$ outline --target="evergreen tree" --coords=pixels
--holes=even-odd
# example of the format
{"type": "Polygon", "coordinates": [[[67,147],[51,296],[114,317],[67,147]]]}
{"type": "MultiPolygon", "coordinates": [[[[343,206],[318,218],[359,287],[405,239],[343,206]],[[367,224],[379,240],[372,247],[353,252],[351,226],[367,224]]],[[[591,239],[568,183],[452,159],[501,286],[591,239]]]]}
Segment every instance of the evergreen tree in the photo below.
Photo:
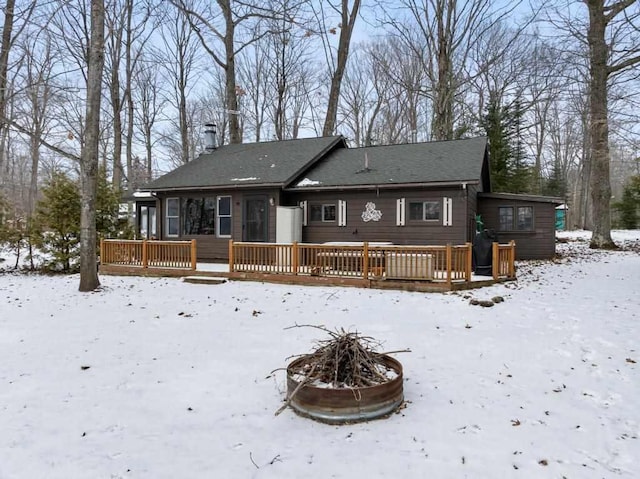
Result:
{"type": "Polygon", "coordinates": [[[489,152],[492,186],[492,190],[498,192],[521,193],[530,192],[531,188],[532,169],[527,160],[521,140],[521,129],[522,113],[519,102],[515,102],[514,107],[501,106],[495,98],[491,98],[487,108],[487,112],[482,125],[489,140],[489,152]]]}
{"type": "Polygon", "coordinates": [[[626,184],[623,191],[623,195],[621,200],[613,205],[615,209],[617,209],[620,215],[620,222],[622,227],[626,229],[636,229],[640,223],[638,211],[640,210],[640,175],[636,175],[631,177],[626,184]]]}
{"type": "Polygon", "coordinates": [[[565,198],[567,190],[566,180],[563,176],[561,168],[557,161],[555,162],[551,174],[548,178],[543,181],[542,188],[542,192],[544,195],[560,197],[561,198],[565,198]]]}
{"type": "Polygon", "coordinates": [[[35,218],[37,245],[49,259],[46,265],[49,269],[67,272],[77,268],[77,261],[79,257],[79,252],[78,248],[80,235],[80,193],[77,183],[64,173],[55,172],[42,189],[42,199],[37,203],[35,218]]]}
{"type": "Polygon", "coordinates": [[[120,191],[109,182],[105,168],[100,168],[98,176],[98,180],[96,204],[96,230],[98,234],[98,244],[102,238],[115,238],[119,236],[119,223],[118,219],[120,196],[120,191]]]}

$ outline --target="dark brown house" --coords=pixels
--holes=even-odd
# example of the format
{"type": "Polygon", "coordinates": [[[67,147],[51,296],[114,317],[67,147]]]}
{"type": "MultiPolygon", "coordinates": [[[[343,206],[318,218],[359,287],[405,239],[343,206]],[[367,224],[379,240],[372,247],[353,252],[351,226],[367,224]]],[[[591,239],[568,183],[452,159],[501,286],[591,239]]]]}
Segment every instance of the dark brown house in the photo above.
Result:
{"type": "Polygon", "coordinates": [[[485,228],[495,230],[501,242],[515,239],[518,258],[549,258],[555,254],[555,206],[562,202],[554,198],[491,193],[491,188],[486,138],[359,148],[348,148],[343,137],[330,137],[222,146],[146,185],[140,193],[152,196],[136,203],[140,236],[164,239],[198,239],[198,260],[227,259],[229,239],[253,242],[300,241],[313,243],[336,242],[387,242],[395,244],[435,245],[471,243],[476,235],[478,214],[485,228]]]}

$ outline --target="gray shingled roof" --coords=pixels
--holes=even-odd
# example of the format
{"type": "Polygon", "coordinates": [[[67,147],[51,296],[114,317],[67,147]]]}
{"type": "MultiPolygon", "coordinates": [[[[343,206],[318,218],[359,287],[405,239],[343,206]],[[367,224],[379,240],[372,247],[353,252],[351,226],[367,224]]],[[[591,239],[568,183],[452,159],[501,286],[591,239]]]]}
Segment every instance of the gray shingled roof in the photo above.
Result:
{"type": "Polygon", "coordinates": [[[193,161],[180,167],[149,183],[140,189],[154,191],[165,190],[222,187],[227,186],[254,186],[265,185],[284,186],[325,154],[331,147],[344,145],[344,140],[341,136],[244,144],[224,145],[209,153],[203,154],[193,161]]]}
{"type": "Polygon", "coordinates": [[[485,136],[470,139],[345,149],[338,150],[299,177],[290,187],[294,188],[318,188],[327,187],[431,183],[461,181],[480,181],[487,140],[485,136]],[[368,168],[365,168],[365,153],[368,160],[368,168]]]}

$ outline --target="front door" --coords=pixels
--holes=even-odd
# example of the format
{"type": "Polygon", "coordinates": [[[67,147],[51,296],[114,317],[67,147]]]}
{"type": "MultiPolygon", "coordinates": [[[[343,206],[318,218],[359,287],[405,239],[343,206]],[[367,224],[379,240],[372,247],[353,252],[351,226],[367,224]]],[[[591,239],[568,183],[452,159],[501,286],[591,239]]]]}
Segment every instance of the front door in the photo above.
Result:
{"type": "Polygon", "coordinates": [[[252,242],[268,242],[268,200],[266,196],[250,196],[244,198],[244,206],[243,241],[252,242]]]}

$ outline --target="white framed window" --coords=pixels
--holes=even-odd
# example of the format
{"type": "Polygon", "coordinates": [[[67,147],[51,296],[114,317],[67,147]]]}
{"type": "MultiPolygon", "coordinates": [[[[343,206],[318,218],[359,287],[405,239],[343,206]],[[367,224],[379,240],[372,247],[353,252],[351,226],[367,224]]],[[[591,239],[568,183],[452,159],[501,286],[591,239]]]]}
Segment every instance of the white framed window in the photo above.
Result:
{"type": "Polygon", "coordinates": [[[425,201],[417,202],[413,201],[409,203],[409,221],[420,221],[439,222],[441,219],[441,201],[425,201]]]}
{"type": "Polygon", "coordinates": [[[336,204],[313,204],[309,206],[309,221],[314,222],[336,222],[336,204]]]}
{"type": "Polygon", "coordinates": [[[217,231],[217,237],[231,237],[232,227],[232,205],[231,196],[219,196],[217,199],[217,209],[216,213],[217,231]]]}
{"type": "Polygon", "coordinates": [[[165,229],[167,237],[177,237],[179,234],[179,220],[180,202],[179,198],[167,198],[165,203],[166,207],[166,224],[165,229]]]}

